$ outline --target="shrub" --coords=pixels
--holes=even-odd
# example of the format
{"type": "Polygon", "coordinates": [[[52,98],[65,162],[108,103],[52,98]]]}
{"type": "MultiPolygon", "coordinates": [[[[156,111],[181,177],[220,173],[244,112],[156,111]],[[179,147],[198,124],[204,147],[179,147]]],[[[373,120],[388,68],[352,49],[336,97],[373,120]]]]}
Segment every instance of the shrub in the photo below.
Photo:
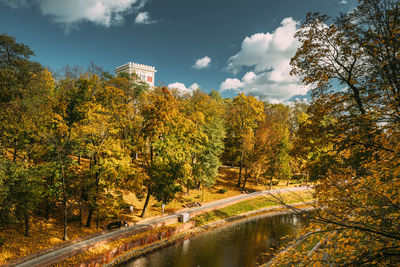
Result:
{"type": "Polygon", "coordinates": [[[221,189],[220,190],[219,188],[218,193],[223,194],[227,192],[227,189],[223,188],[221,189]]]}
{"type": "Polygon", "coordinates": [[[129,209],[131,205],[125,202],[121,202],[120,204],[119,202],[119,209],[124,210],[129,210],[129,209]]]}
{"type": "Polygon", "coordinates": [[[154,207],[161,207],[162,205],[162,203],[158,202],[156,203],[155,203],[151,206],[154,207]]]}
{"type": "MultiPolygon", "coordinates": [[[[272,180],[272,185],[274,186],[279,184],[279,181],[277,180],[272,180]]],[[[269,183],[268,184],[269,186],[269,183]]]]}

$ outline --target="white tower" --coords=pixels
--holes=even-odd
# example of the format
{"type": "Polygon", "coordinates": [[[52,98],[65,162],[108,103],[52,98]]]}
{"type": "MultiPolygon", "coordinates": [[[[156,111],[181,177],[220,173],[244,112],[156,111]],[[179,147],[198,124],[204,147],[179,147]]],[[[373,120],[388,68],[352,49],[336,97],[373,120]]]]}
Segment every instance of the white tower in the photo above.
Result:
{"type": "Polygon", "coordinates": [[[139,78],[144,82],[148,83],[150,87],[154,87],[155,76],[156,68],[151,66],[129,62],[125,64],[116,68],[114,72],[118,75],[120,73],[127,72],[125,73],[131,74],[136,73],[139,78]]]}

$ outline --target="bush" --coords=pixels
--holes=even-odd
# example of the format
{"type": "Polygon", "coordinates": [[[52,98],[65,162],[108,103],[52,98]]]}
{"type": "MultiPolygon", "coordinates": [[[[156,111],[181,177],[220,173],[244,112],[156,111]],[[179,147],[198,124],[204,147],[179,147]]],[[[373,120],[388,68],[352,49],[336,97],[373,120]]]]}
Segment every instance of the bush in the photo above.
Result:
{"type": "Polygon", "coordinates": [[[196,195],[195,197],[196,199],[200,199],[201,197],[201,195],[196,195]]]}
{"type": "MultiPolygon", "coordinates": [[[[272,185],[274,186],[279,184],[279,180],[272,180],[272,185]]],[[[269,184],[268,183],[268,185],[269,185],[269,184]]]]}
{"type": "Polygon", "coordinates": [[[294,184],[299,184],[303,182],[305,179],[306,181],[306,175],[301,173],[297,173],[292,175],[291,183],[294,184]]]}
{"type": "Polygon", "coordinates": [[[219,188],[218,193],[223,194],[227,192],[227,189],[223,188],[221,189],[220,190],[219,188]]]}
{"type": "Polygon", "coordinates": [[[112,212],[108,214],[108,218],[113,219],[117,219],[119,214],[119,213],[115,211],[113,212],[112,212]]]}
{"type": "Polygon", "coordinates": [[[119,202],[119,209],[124,210],[129,210],[129,209],[131,205],[125,202],[121,202],[120,204],[119,202]]]}
{"type": "Polygon", "coordinates": [[[156,203],[155,203],[151,206],[154,207],[161,207],[162,205],[162,203],[158,202],[156,203]]]}
{"type": "Polygon", "coordinates": [[[0,238],[0,248],[5,242],[5,240],[0,238]]]}

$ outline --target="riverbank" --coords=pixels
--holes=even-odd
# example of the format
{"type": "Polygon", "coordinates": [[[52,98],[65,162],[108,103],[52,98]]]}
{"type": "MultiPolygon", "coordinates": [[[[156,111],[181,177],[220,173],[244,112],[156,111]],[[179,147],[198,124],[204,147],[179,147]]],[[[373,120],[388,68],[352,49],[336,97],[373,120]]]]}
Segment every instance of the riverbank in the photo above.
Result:
{"type": "MultiPolygon", "coordinates": [[[[177,224],[162,228],[154,229],[136,236],[130,236],[89,250],[69,259],[57,263],[57,266],[94,266],[97,264],[109,264],[109,266],[114,266],[156,250],[176,243],[213,229],[235,222],[255,216],[274,216],[276,215],[290,213],[285,207],[273,202],[273,197],[269,196],[264,196],[239,202],[220,209],[207,212],[196,216],[192,218],[190,224],[177,224]],[[164,233],[174,233],[172,235],[164,233]]],[[[285,201],[292,204],[300,209],[309,209],[309,206],[303,202],[297,203],[300,199],[307,201],[312,199],[311,192],[306,191],[296,196],[290,193],[283,194],[282,196],[285,201]]]]}
{"type": "MultiPolygon", "coordinates": [[[[244,220],[246,220],[257,217],[269,217],[289,214],[293,212],[287,209],[283,206],[277,206],[275,207],[270,207],[255,211],[251,211],[246,213],[230,217],[206,224],[201,226],[195,227],[186,232],[180,234],[159,242],[155,242],[149,245],[138,248],[133,249],[112,260],[112,261],[103,265],[108,267],[117,266],[126,262],[130,261],[134,259],[163,248],[194,237],[204,233],[221,227],[225,227],[233,223],[239,223],[244,220]]],[[[304,203],[299,203],[294,205],[298,209],[303,211],[307,211],[312,210],[312,207],[304,203]]],[[[82,266],[96,266],[92,263],[87,265],[79,265],[82,266]]]]}

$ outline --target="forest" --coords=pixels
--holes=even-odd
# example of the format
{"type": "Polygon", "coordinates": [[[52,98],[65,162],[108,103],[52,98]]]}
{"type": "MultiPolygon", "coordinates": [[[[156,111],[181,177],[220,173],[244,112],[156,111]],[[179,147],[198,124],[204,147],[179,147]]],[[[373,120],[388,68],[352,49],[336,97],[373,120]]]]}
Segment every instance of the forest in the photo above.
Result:
{"type": "Polygon", "coordinates": [[[245,188],[249,179],[271,186],[274,180],[291,180],[292,171],[290,151],[292,144],[291,140],[300,124],[306,117],[306,102],[298,102],[290,107],[280,104],[273,105],[243,94],[231,99],[222,99],[218,92],[214,90],[207,94],[199,90],[184,95],[175,89],[171,91],[165,87],[150,88],[138,78],[124,73],[117,77],[103,71],[101,67],[93,64],[84,72],[78,67],[65,67],[62,75],[54,74],[29,58],[33,53],[27,46],[16,42],[15,38],[2,34],[1,39],[2,52],[1,79],[2,83],[1,110],[1,195],[0,222],[2,226],[14,223],[24,223],[25,235],[29,235],[29,222],[32,215],[48,218],[54,216],[64,218],[59,222],[64,224],[64,240],[68,239],[67,225],[69,216],[78,215],[87,227],[103,218],[124,206],[122,195],[124,191],[134,192],[137,197],[145,199],[141,217],[145,215],[150,196],[165,204],[169,203],[178,192],[213,186],[221,164],[238,167],[237,187],[245,188]]]}
{"type": "Polygon", "coordinates": [[[293,75],[299,75],[313,89],[310,102],[298,101],[288,104],[272,104],[242,92],[233,98],[223,98],[215,89],[208,93],[198,90],[185,94],[163,87],[150,88],[135,76],[111,74],[91,63],[87,70],[66,66],[62,72],[53,72],[30,59],[34,52],[11,36],[3,33],[0,37],[0,228],[16,223],[24,228],[24,234],[29,235],[31,217],[58,218],[64,229],[63,239],[68,240],[68,217],[77,216],[87,227],[124,206],[121,194],[132,192],[145,202],[140,216],[144,217],[151,196],[161,203],[169,203],[178,193],[213,186],[222,164],[240,169],[234,182],[243,189],[250,180],[270,188],[274,181],[281,180],[289,182],[293,179],[315,183],[315,208],[304,246],[315,243],[322,235],[326,245],[311,255],[305,250],[288,250],[278,258],[280,264],[340,264],[348,265],[371,264],[396,265],[400,263],[400,14],[400,3],[394,0],[363,0],[352,12],[332,18],[319,14],[309,14],[296,35],[301,45],[291,62],[293,75]]]}

